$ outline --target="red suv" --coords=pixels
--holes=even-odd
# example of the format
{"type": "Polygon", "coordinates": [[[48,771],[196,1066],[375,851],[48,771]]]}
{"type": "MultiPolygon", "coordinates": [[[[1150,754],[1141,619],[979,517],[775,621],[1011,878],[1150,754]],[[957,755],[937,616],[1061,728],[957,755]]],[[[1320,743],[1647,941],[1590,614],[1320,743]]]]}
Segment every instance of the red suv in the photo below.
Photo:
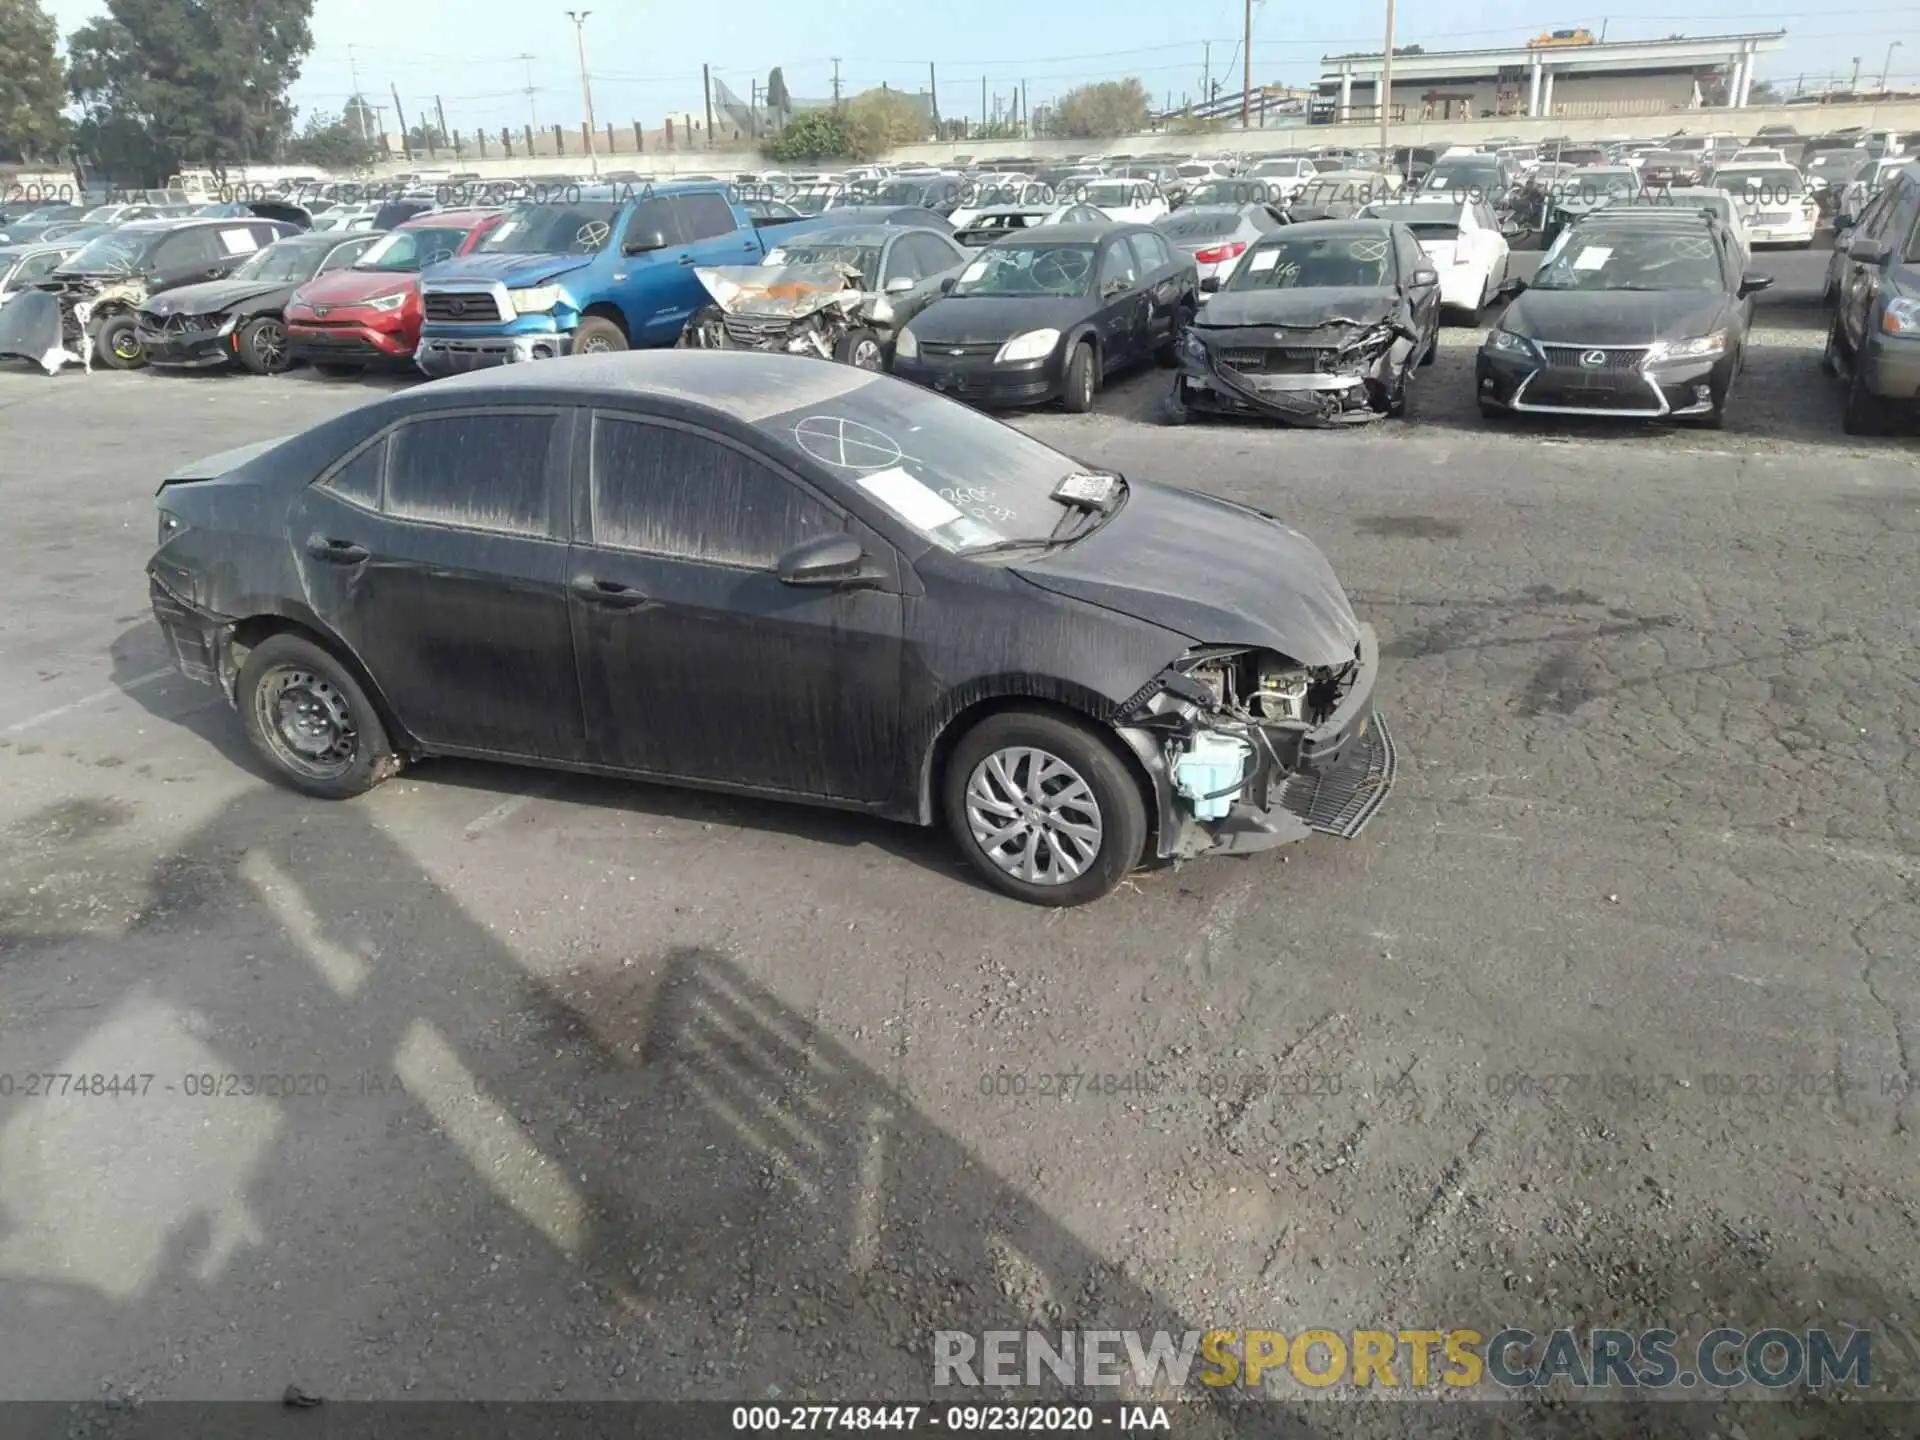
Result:
{"type": "Polygon", "coordinates": [[[356,264],[321,276],[294,292],[285,309],[285,331],[291,360],[306,360],[324,374],[351,374],[372,367],[411,367],[422,324],[420,273],[426,267],[469,252],[503,218],[500,210],[446,210],[426,213],[402,223],[369,249],[356,264]]]}

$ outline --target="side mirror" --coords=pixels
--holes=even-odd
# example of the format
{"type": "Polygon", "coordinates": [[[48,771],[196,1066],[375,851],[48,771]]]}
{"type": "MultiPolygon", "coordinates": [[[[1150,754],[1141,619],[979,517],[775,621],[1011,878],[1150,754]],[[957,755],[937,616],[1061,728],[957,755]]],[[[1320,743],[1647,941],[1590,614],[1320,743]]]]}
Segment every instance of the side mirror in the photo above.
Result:
{"type": "Polygon", "coordinates": [[[1870,267],[1879,267],[1886,263],[1891,253],[1891,247],[1884,241],[1868,236],[1858,236],[1848,245],[1846,253],[1849,260],[1870,267]]]}
{"type": "Polygon", "coordinates": [[[777,563],[777,573],[783,583],[794,586],[836,588],[872,584],[880,578],[879,573],[868,565],[867,557],[859,541],[849,534],[838,533],[819,537],[801,544],[782,556],[777,563]]]}
{"type": "Polygon", "coordinates": [[[904,276],[898,276],[886,282],[883,293],[892,294],[898,294],[907,292],[913,289],[917,282],[912,278],[904,276]]]}
{"type": "Polygon", "coordinates": [[[1209,294],[1219,292],[1224,286],[1219,276],[1215,275],[1202,279],[1199,284],[1199,290],[1209,294]]]}
{"type": "Polygon", "coordinates": [[[1439,277],[1437,271],[1429,267],[1422,266],[1414,270],[1411,277],[1411,285],[1417,288],[1423,288],[1435,286],[1439,283],[1439,277]]]}
{"type": "Polygon", "coordinates": [[[942,279],[939,286],[941,294],[950,294],[955,287],[957,282],[957,277],[953,276],[947,276],[942,279]]]}
{"type": "Polygon", "coordinates": [[[1836,214],[1833,219],[1833,223],[1836,239],[1845,231],[1852,228],[1854,224],[1854,217],[1847,213],[1842,212],[1836,214]]]}
{"type": "Polygon", "coordinates": [[[1774,282],[1773,276],[1751,273],[1744,274],[1740,282],[1738,292],[1740,299],[1770,288],[1774,282]]]}
{"type": "Polygon", "coordinates": [[[638,255],[666,249],[668,243],[664,234],[658,231],[642,232],[626,240],[621,248],[624,255],[638,255]]]}
{"type": "Polygon", "coordinates": [[[1504,301],[1512,301],[1526,289],[1528,282],[1520,278],[1512,278],[1501,284],[1495,291],[1495,297],[1504,301]]]}
{"type": "Polygon", "coordinates": [[[1131,288],[1131,282],[1123,277],[1117,277],[1106,282],[1102,288],[1102,295],[1107,298],[1112,298],[1127,292],[1131,288]]]}

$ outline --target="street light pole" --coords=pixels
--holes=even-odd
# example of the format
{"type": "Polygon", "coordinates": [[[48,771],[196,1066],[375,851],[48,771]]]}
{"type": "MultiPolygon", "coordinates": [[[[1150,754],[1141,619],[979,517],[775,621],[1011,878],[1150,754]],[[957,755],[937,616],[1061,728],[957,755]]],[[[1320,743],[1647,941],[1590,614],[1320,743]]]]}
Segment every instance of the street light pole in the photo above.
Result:
{"type": "Polygon", "coordinates": [[[1383,52],[1379,93],[1380,113],[1380,162],[1384,165],[1389,164],[1389,122],[1395,23],[1395,0],[1387,0],[1386,7],[1385,40],[1383,52]]]}
{"type": "Polygon", "coordinates": [[[1903,46],[1903,42],[1896,39],[1889,44],[1883,68],[1879,89],[1884,94],[1888,90],[1890,78],[1892,59],[1894,50],[1903,46]]]}
{"type": "Polygon", "coordinates": [[[584,25],[591,11],[567,11],[567,16],[576,26],[587,147],[591,174],[597,178],[598,170],[594,131],[595,124],[584,44],[584,25]]]}
{"type": "Polygon", "coordinates": [[[1253,17],[1253,0],[1246,0],[1242,47],[1243,69],[1243,87],[1241,103],[1240,127],[1244,130],[1249,129],[1249,113],[1251,82],[1251,58],[1250,54],[1253,17]]]}

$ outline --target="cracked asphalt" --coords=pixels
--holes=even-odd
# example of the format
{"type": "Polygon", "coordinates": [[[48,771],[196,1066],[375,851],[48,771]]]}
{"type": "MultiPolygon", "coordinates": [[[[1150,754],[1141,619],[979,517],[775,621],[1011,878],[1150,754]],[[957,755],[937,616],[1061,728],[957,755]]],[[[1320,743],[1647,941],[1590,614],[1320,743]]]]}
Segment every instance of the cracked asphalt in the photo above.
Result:
{"type": "MultiPolygon", "coordinates": [[[[1086,910],[1036,912],[976,887],[937,834],[791,808],[478,765],[428,764],[349,804],[307,802],[262,779],[227,708],[171,671],[145,604],[154,484],[176,462],[315,422],[377,389],[304,377],[0,376],[0,1148],[0,1397],[341,1398],[925,1397],[934,1329],[1614,1326],[1871,1327],[1877,1395],[1920,1396],[1920,906],[1920,658],[1912,626],[1920,489],[1914,441],[1842,438],[1837,392],[1817,374],[1819,255],[1784,256],[1727,433],[1482,426],[1471,414],[1470,331],[1450,331],[1410,423],[1335,434],[1141,423],[1164,376],[1117,385],[1096,415],[1020,421],[1083,459],[1189,483],[1278,512],[1321,544],[1386,647],[1381,693],[1403,755],[1399,788],[1361,840],[1152,871],[1086,910]],[[139,1079],[133,1094],[46,1093],[45,1073],[139,1079]]],[[[1905,1435],[1911,1409],[1737,1396],[1709,1405],[1515,1403],[1499,1411],[1526,1435],[1905,1435]]],[[[1291,1388],[1288,1434],[1464,1434],[1472,1407],[1345,1404],[1291,1388]]]]}

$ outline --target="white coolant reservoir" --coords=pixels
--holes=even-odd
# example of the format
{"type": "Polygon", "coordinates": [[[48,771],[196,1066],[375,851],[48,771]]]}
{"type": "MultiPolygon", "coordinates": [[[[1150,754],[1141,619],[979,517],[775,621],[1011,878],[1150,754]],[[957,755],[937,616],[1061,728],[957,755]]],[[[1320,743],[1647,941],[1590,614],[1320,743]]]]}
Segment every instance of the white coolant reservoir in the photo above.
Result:
{"type": "Polygon", "coordinates": [[[1237,737],[1205,731],[1195,735],[1173,766],[1173,777],[1177,791],[1192,801],[1195,817],[1203,822],[1224,818],[1240,795],[1253,752],[1250,743],[1237,737]]]}

